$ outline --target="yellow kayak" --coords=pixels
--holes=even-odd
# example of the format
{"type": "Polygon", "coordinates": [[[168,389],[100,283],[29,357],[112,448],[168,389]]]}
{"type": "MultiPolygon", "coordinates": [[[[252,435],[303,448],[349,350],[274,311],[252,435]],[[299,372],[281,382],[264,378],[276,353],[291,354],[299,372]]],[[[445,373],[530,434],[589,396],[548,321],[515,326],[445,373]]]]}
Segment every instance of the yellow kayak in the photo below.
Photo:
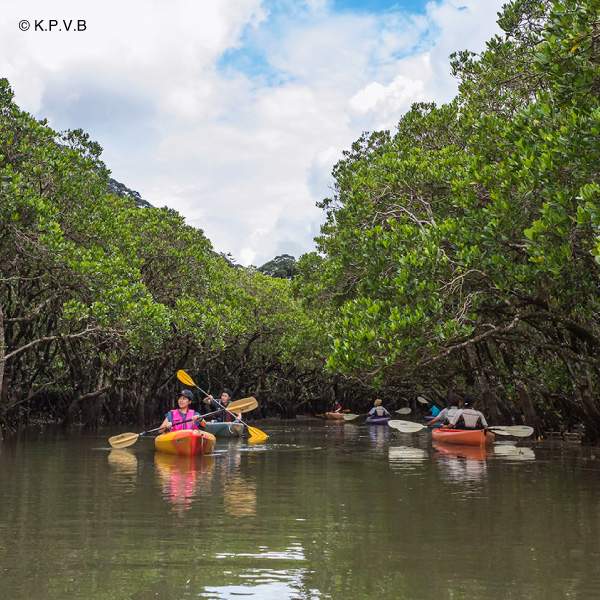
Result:
{"type": "Polygon", "coordinates": [[[216,442],[215,436],[208,432],[196,430],[178,430],[180,431],[167,432],[155,438],[155,449],[160,452],[177,455],[190,456],[208,454],[212,453],[216,442]]]}

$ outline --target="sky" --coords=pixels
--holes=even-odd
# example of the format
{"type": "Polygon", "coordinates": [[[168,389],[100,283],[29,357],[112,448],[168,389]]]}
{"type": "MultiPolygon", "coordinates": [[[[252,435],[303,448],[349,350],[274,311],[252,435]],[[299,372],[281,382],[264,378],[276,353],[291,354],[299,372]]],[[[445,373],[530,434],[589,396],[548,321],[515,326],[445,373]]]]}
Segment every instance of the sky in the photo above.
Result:
{"type": "Polygon", "coordinates": [[[314,239],[325,216],[315,203],[332,195],[332,169],[343,153],[364,131],[393,130],[413,102],[449,102],[456,94],[457,82],[451,77],[449,55],[457,50],[483,51],[486,41],[500,32],[495,20],[505,0],[111,0],[91,3],[72,0],[2,0],[0,19],[0,77],[8,77],[19,106],[59,131],[81,128],[103,147],[102,158],[114,177],[155,206],[177,209],[189,225],[202,229],[218,252],[230,253],[238,264],[259,266],[283,253],[297,257],[315,249],[314,239]]]}

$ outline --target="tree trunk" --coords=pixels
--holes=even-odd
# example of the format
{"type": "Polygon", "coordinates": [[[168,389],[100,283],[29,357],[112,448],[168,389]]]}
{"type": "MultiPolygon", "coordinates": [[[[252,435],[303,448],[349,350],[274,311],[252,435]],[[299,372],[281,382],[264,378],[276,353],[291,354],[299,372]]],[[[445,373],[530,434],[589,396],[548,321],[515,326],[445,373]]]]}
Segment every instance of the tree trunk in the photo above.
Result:
{"type": "Polygon", "coordinates": [[[471,367],[475,373],[478,384],[482,394],[484,407],[489,411],[490,417],[492,422],[501,420],[501,414],[498,405],[498,399],[495,393],[491,387],[476,349],[473,345],[467,345],[466,350],[471,367]]]}

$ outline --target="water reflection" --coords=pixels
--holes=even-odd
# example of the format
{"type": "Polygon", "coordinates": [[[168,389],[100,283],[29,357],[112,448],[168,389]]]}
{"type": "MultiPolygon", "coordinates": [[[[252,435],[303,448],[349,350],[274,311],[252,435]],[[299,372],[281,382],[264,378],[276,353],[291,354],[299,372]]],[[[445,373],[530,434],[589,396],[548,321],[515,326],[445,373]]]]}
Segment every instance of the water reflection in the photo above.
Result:
{"type": "Polygon", "coordinates": [[[502,459],[520,461],[535,460],[536,456],[533,449],[526,447],[519,447],[513,444],[496,444],[494,448],[494,456],[502,459]]]}
{"type": "Polygon", "coordinates": [[[371,445],[377,449],[381,449],[387,446],[390,430],[387,425],[369,425],[369,437],[371,441],[371,445]]]}
{"type": "Polygon", "coordinates": [[[416,464],[423,463],[427,458],[427,452],[421,448],[406,446],[396,446],[394,447],[389,447],[388,455],[390,464],[394,467],[404,468],[408,467],[408,468],[412,467],[416,464]]]}
{"type": "Polygon", "coordinates": [[[250,569],[239,574],[239,580],[243,581],[238,585],[212,586],[206,586],[200,597],[223,600],[242,596],[260,599],[271,598],[279,600],[291,600],[301,598],[308,600],[323,597],[319,590],[308,591],[305,581],[307,576],[311,571],[306,567],[295,566],[299,563],[307,563],[307,558],[301,544],[295,544],[279,551],[270,550],[266,547],[259,547],[258,552],[252,553],[220,553],[216,555],[216,559],[223,559],[228,562],[232,560],[243,560],[254,566],[250,569]]]}
{"type": "Polygon", "coordinates": [[[210,494],[210,486],[215,465],[215,457],[210,455],[204,456],[193,456],[189,457],[176,455],[172,455],[156,452],[154,457],[157,477],[162,489],[164,497],[173,505],[174,512],[182,513],[190,508],[194,499],[199,496],[210,494]]]}
{"type": "Polygon", "coordinates": [[[473,446],[450,444],[433,440],[433,447],[435,451],[435,457],[442,468],[447,482],[462,482],[473,483],[480,482],[485,479],[487,472],[486,459],[494,455],[494,450],[493,446],[473,446]]]}
{"type": "Polygon", "coordinates": [[[226,512],[234,516],[241,516],[246,517],[256,515],[257,495],[256,483],[252,481],[247,481],[240,477],[232,477],[226,481],[224,488],[223,495],[224,507],[226,512]]]}
{"type": "Polygon", "coordinates": [[[108,455],[108,463],[115,478],[114,480],[123,492],[131,492],[135,490],[138,471],[138,461],[136,457],[130,450],[124,449],[112,449],[108,455]]]}

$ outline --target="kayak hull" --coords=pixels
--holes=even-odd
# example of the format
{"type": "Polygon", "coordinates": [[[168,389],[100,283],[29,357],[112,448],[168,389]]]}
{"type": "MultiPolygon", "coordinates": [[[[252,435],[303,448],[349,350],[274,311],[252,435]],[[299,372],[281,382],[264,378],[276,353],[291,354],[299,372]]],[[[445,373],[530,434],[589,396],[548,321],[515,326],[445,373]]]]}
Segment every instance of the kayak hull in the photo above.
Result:
{"type": "Polygon", "coordinates": [[[335,420],[337,421],[344,420],[344,414],[342,413],[327,412],[325,413],[324,414],[324,418],[328,420],[335,420]]]}
{"type": "Polygon", "coordinates": [[[495,437],[493,433],[485,433],[484,430],[471,430],[449,429],[437,428],[432,430],[432,436],[435,441],[446,443],[473,446],[480,446],[493,445],[495,437]]]}
{"type": "Polygon", "coordinates": [[[371,416],[366,418],[365,422],[369,424],[376,425],[386,425],[390,419],[388,416],[380,417],[371,416]]]}
{"type": "Polygon", "coordinates": [[[243,424],[235,423],[216,422],[214,423],[208,423],[203,431],[210,433],[216,437],[243,437],[246,432],[246,428],[243,424]]]}
{"type": "Polygon", "coordinates": [[[212,453],[216,442],[216,437],[212,434],[204,431],[192,430],[180,430],[182,431],[167,432],[155,438],[155,447],[156,451],[170,454],[186,456],[194,456],[208,454],[212,453]]]}

